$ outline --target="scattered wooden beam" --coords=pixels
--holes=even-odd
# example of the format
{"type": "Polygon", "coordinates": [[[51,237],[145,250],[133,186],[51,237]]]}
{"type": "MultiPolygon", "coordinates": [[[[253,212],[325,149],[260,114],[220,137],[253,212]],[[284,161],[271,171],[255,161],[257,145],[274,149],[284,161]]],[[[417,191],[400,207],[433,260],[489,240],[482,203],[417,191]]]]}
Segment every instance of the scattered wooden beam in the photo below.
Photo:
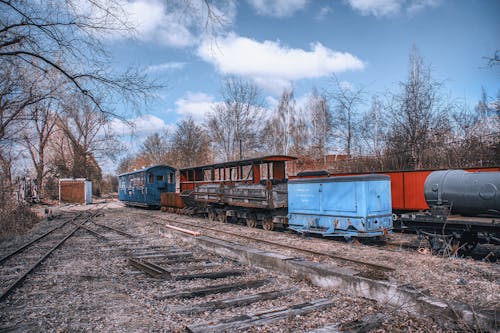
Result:
{"type": "Polygon", "coordinates": [[[365,333],[375,329],[378,329],[382,323],[385,315],[378,313],[380,314],[369,314],[364,316],[359,319],[342,324],[338,324],[334,323],[318,328],[309,331],[306,333],[339,333],[344,332],[361,333],[365,333]]]}
{"type": "Polygon", "coordinates": [[[182,307],[171,309],[177,313],[188,314],[194,314],[203,312],[208,311],[213,311],[219,309],[224,309],[230,307],[235,307],[248,305],[256,302],[263,301],[271,299],[275,299],[282,296],[289,294],[296,291],[296,288],[287,289],[275,291],[264,292],[253,295],[247,295],[239,297],[227,299],[212,301],[195,305],[197,306],[182,307]]]}
{"type": "Polygon", "coordinates": [[[376,314],[372,314],[366,315],[357,320],[356,320],[340,325],[341,330],[351,332],[358,333],[362,333],[370,331],[379,328],[382,323],[384,319],[384,315],[380,313],[376,314]]]}
{"type": "Polygon", "coordinates": [[[167,270],[162,267],[155,264],[147,261],[134,258],[129,258],[129,264],[134,267],[142,271],[152,277],[157,278],[163,278],[161,279],[171,278],[171,273],[167,270]]]}
{"type": "Polygon", "coordinates": [[[201,262],[205,262],[210,260],[206,258],[202,258],[184,257],[180,257],[178,258],[167,260],[162,260],[161,263],[165,265],[172,265],[182,263],[201,262]]]}
{"type": "Polygon", "coordinates": [[[227,271],[212,272],[193,274],[176,276],[174,279],[178,281],[186,280],[203,279],[216,279],[234,276],[239,276],[243,275],[244,272],[237,270],[225,270],[227,271]]]}
{"type": "Polygon", "coordinates": [[[198,232],[182,228],[173,226],[171,225],[165,224],[164,227],[170,229],[184,233],[191,235],[195,237],[202,235],[200,234],[202,233],[198,232]]]}
{"type": "Polygon", "coordinates": [[[137,258],[145,258],[143,259],[150,258],[157,258],[169,260],[171,259],[186,258],[190,258],[194,255],[190,252],[167,253],[161,253],[155,252],[157,253],[139,254],[134,253],[134,257],[137,258]]]}
{"type": "Polygon", "coordinates": [[[173,273],[186,272],[192,272],[198,270],[202,270],[216,267],[220,265],[221,264],[215,263],[201,263],[203,264],[190,265],[183,267],[178,267],[180,266],[175,267],[171,267],[167,268],[173,273]]]}
{"type": "Polygon", "coordinates": [[[267,324],[294,316],[301,315],[331,307],[335,305],[333,301],[326,299],[320,299],[315,301],[293,305],[293,306],[282,308],[271,309],[264,312],[247,315],[242,315],[216,322],[211,321],[187,326],[186,328],[189,332],[196,333],[221,332],[226,331],[237,331],[260,325],[267,324]]]}
{"type": "Polygon", "coordinates": [[[156,295],[155,298],[160,300],[172,298],[182,298],[187,299],[221,293],[224,293],[236,290],[241,290],[254,288],[258,288],[270,282],[270,279],[264,279],[260,280],[253,280],[244,282],[240,282],[229,284],[223,284],[206,287],[197,288],[186,290],[175,291],[167,294],[160,295],[156,295]]]}

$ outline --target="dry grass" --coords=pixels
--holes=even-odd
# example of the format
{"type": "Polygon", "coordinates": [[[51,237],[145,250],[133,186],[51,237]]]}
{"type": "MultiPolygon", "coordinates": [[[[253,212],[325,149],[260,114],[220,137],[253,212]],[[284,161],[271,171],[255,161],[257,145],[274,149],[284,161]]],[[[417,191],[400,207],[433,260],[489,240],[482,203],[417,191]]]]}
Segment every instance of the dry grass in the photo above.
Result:
{"type": "Polygon", "coordinates": [[[0,207],[0,239],[22,234],[33,227],[39,220],[36,214],[27,206],[19,206],[15,204],[11,205],[3,203],[0,207]]]}

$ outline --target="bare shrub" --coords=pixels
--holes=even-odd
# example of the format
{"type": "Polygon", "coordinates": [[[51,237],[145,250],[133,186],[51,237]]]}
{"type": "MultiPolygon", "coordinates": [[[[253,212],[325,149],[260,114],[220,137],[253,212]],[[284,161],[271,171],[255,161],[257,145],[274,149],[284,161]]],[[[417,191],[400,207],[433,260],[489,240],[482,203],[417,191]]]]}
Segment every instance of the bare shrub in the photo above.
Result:
{"type": "Polygon", "coordinates": [[[0,239],[22,234],[33,227],[39,220],[38,216],[27,206],[23,205],[15,205],[4,203],[0,207],[0,239]]]}

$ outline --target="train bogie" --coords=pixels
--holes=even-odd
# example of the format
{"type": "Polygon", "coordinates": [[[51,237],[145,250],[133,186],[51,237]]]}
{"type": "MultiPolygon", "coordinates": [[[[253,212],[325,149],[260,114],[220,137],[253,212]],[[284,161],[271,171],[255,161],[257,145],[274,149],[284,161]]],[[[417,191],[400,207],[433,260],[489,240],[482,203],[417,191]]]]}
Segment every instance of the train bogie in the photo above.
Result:
{"type": "Polygon", "coordinates": [[[389,177],[380,175],[367,175],[363,176],[355,176],[309,179],[300,179],[288,182],[288,228],[301,233],[316,233],[325,236],[362,237],[369,237],[382,236],[390,232],[392,228],[392,216],[390,182],[389,177]]]}

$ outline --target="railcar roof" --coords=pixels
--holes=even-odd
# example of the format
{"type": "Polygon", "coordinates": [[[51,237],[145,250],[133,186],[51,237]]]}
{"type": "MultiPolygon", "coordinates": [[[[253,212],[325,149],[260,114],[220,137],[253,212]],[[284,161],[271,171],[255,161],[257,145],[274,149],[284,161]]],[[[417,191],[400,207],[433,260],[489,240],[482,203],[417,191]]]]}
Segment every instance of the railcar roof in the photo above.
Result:
{"type": "Polygon", "coordinates": [[[124,173],[118,175],[120,178],[120,176],[129,175],[137,173],[144,172],[148,171],[152,169],[162,168],[169,169],[173,171],[176,171],[177,169],[167,165],[155,165],[149,167],[124,173]]]}
{"type": "Polygon", "coordinates": [[[289,180],[289,184],[297,184],[316,183],[339,182],[367,181],[390,180],[390,177],[386,175],[374,174],[369,174],[365,175],[358,175],[340,176],[316,178],[301,178],[297,179],[289,180]]]}
{"type": "Polygon", "coordinates": [[[248,159],[233,161],[204,165],[190,167],[179,169],[181,171],[191,170],[195,169],[199,169],[224,168],[242,166],[247,165],[268,163],[284,161],[290,161],[298,159],[292,156],[282,155],[269,155],[265,156],[256,158],[248,159]]]}

